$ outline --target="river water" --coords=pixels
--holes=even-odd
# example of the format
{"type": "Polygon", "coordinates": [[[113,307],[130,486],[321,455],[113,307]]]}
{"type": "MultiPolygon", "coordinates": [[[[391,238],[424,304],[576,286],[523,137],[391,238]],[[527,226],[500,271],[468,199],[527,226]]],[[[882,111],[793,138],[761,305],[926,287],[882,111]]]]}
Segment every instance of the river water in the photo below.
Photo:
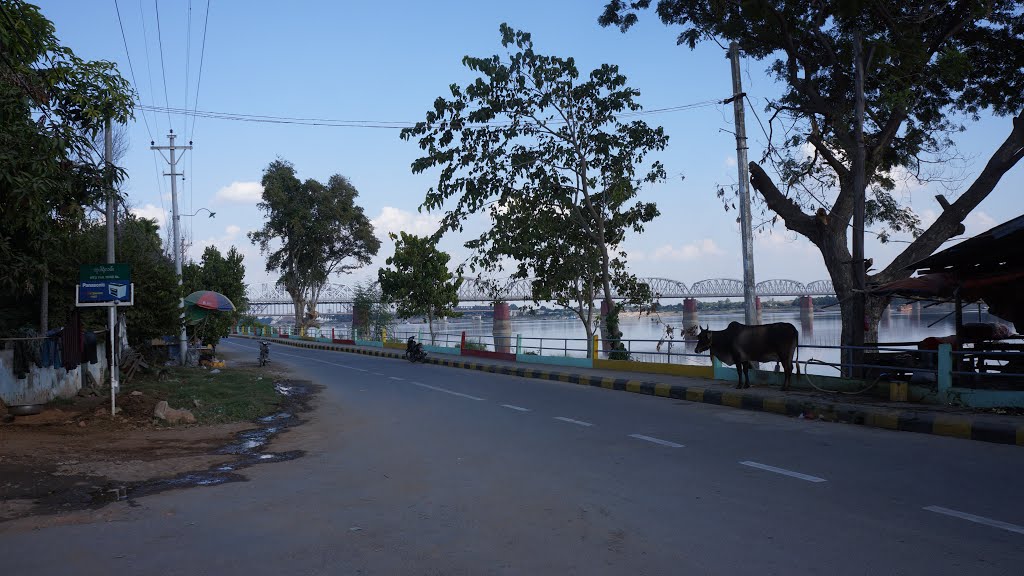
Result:
{"type": "MultiPolygon", "coordinates": [[[[635,360],[705,365],[709,363],[708,355],[693,356],[695,341],[683,341],[679,328],[694,323],[680,312],[640,317],[623,315],[619,321],[624,339],[635,360]],[[665,329],[673,327],[673,338],[667,338],[665,329]],[[656,352],[662,339],[660,354],[656,352]],[[665,354],[671,350],[671,358],[665,354]]],[[[577,319],[529,316],[516,316],[511,319],[511,332],[513,352],[517,335],[521,336],[523,350],[552,355],[583,357],[586,349],[585,330],[577,319]]],[[[831,348],[840,345],[841,321],[838,310],[816,310],[810,320],[802,319],[799,310],[786,311],[763,311],[762,323],[787,322],[796,327],[800,335],[800,363],[809,358],[835,363],[839,361],[839,349],[831,348]]],[[[916,311],[890,310],[879,324],[879,341],[883,343],[906,343],[917,342],[929,336],[946,336],[954,333],[954,319],[948,309],[936,312],[920,309],[916,311]]],[[[437,326],[440,342],[457,343],[464,330],[468,339],[481,342],[493,350],[492,319],[469,316],[450,320],[437,326]]],[[[701,313],[697,319],[701,325],[714,330],[722,329],[734,321],[743,322],[743,313],[701,313]]],[[[964,311],[964,322],[1005,322],[982,311],[980,315],[973,306],[964,311]]],[[[425,340],[429,338],[426,325],[419,323],[401,323],[395,327],[400,334],[421,333],[425,340]]],[[[838,374],[832,367],[811,367],[813,373],[838,374]]]]}

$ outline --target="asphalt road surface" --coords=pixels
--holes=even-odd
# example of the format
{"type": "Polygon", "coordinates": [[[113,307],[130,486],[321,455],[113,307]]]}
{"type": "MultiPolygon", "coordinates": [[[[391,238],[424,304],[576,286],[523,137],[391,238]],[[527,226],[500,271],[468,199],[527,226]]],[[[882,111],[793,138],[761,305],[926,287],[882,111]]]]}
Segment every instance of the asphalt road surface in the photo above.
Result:
{"type": "MultiPolygon", "coordinates": [[[[270,358],[325,386],[311,421],[279,437],[281,448],[307,450],[305,458],[246,469],[247,482],[181,490],[109,505],[105,522],[13,530],[0,525],[0,561],[8,574],[290,575],[351,574],[479,575],[488,574],[635,574],[1024,575],[1024,448],[807,420],[569,384],[277,345],[270,358]]],[[[253,341],[230,339],[221,348],[243,359],[257,354],[253,341]]]]}

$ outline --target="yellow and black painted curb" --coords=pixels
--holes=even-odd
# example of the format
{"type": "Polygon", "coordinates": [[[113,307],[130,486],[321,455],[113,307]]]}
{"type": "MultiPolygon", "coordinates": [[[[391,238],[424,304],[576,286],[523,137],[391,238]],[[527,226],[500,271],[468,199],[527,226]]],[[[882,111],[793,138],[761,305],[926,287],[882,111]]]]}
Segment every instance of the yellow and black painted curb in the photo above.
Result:
{"type": "MultiPolygon", "coordinates": [[[[505,366],[430,356],[426,362],[438,365],[512,376],[564,382],[676,399],[793,416],[802,416],[892,430],[916,432],[989,442],[1024,446],[1024,425],[979,420],[968,416],[940,414],[793,398],[767,398],[737,390],[726,391],[700,386],[685,386],[642,380],[604,377],[530,368],[505,366]]],[[[404,360],[404,355],[384,349],[375,349],[311,341],[274,338],[270,341],[304,348],[351,353],[404,360]]],[[[245,338],[252,338],[246,335],[232,335],[245,338]]]]}

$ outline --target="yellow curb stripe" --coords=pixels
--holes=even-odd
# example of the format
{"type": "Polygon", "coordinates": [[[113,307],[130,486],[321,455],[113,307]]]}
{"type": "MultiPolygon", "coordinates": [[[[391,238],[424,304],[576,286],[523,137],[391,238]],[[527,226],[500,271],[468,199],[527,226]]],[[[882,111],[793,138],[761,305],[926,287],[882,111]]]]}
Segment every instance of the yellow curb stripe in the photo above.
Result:
{"type": "Polygon", "coordinates": [[[686,400],[694,402],[703,402],[703,398],[705,389],[699,388],[688,388],[686,392],[686,400]]]}
{"type": "Polygon", "coordinates": [[[655,383],[655,395],[663,397],[670,397],[671,393],[671,385],[664,383],[655,383]]]}
{"type": "Polygon", "coordinates": [[[951,436],[961,438],[971,438],[971,421],[965,418],[946,416],[936,416],[933,422],[933,433],[938,435],[951,436]]]}
{"type": "Polygon", "coordinates": [[[763,402],[763,411],[781,414],[786,414],[786,405],[784,400],[771,398],[766,398],[763,402]]]}
{"type": "Polygon", "coordinates": [[[601,387],[607,389],[614,389],[614,379],[607,377],[601,377],[601,387]]]}
{"type": "Polygon", "coordinates": [[[639,393],[641,390],[641,382],[637,380],[628,380],[626,384],[626,389],[628,392],[639,393]]]}
{"type": "Polygon", "coordinates": [[[866,418],[865,425],[892,430],[898,430],[899,413],[868,413],[866,418]]]}
{"type": "Polygon", "coordinates": [[[723,392],[722,397],[722,405],[738,408],[742,406],[743,395],[738,393],[727,392],[723,392]]]}

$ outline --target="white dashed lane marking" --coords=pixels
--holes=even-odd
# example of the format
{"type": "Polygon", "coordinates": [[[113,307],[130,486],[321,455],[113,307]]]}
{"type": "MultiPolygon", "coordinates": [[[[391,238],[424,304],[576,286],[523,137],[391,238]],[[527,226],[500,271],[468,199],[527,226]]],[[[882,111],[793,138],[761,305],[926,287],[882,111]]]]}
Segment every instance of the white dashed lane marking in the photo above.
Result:
{"type": "Polygon", "coordinates": [[[502,406],[510,409],[522,412],[528,412],[531,410],[530,409],[513,405],[507,404],[502,404],[502,406]]]}
{"type": "Polygon", "coordinates": [[[673,442],[652,437],[640,434],[630,434],[629,437],[657,444],[664,446],[675,448],[682,448],[686,446],[673,442]]]}
{"type": "Polygon", "coordinates": [[[937,513],[1001,529],[1020,534],[1024,534],[1024,527],[992,519],[938,506],[932,505],[923,508],[926,510],[937,513]]]}
{"type": "Polygon", "coordinates": [[[569,423],[575,424],[581,426],[588,427],[593,426],[593,424],[586,422],[565,417],[559,417],[554,417],[554,419],[569,423]]]}
{"type": "Polygon", "coordinates": [[[815,483],[827,482],[827,480],[822,478],[784,469],[755,462],[749,461],[742,461],[740,464],[751,467],[784,475],[815,483]]]}
{"type": "Polygon", "coordinates": [[[486,399],[474,396],[458,392],[418,382],[412,382],[414,385],[425,388],[473,400],[481,401],[486,399]]]}

